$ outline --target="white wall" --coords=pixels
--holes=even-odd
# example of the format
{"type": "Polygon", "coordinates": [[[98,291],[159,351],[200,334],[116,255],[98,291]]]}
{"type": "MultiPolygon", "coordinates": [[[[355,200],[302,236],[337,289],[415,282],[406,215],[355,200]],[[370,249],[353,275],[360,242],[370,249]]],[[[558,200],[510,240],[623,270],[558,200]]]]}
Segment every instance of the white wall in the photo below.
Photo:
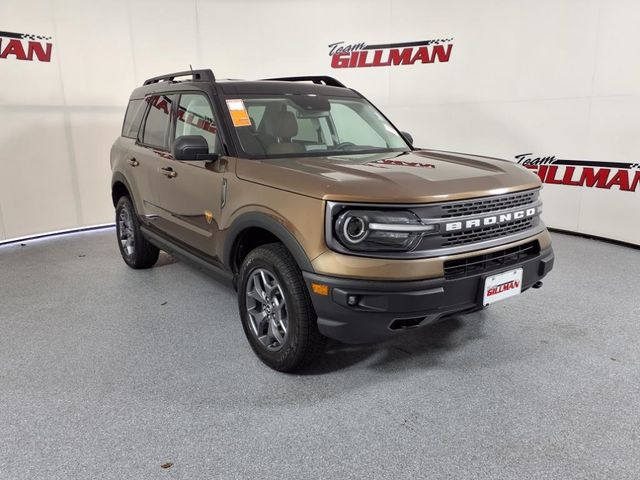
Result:
{"type": "MultiPolygon", "coordinates": [[[[411,132],[420,146],[511,158],[522,153],[559,158],[614,162],[638,162],[640,111],[640,4],[627,0],[449,1],[416,0],[298,1],[112,0],[103,3],[78,0],[1,0],[0,5],[0,30],[52,36],[53,54],[50,63],[0,58],[0,240],[41,232],[113,221],[109,189],[108,149],[120,130],[124,108],[131,90],[149,76],[194,67],[211,67],[218,77],[253,78],[301,74],[331,74],[362,92],[388,114],[397,126],[411,132]],[[328,44],[339,41],[373,44],[422,40],[453,36],[453,49],[449,63],[370,68],[331,69],[328,44]]],[[[640,192],[546,184],[544,218],[549,225],[640,244],[640,192]]]]}

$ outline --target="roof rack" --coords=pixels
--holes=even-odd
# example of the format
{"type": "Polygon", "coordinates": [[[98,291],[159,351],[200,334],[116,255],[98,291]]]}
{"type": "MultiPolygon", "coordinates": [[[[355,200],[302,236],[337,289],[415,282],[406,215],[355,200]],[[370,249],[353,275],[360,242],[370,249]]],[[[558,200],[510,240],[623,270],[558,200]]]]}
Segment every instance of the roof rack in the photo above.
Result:
{"type": "Polygon", "coordinates": [[[144,81],[143,85],[145,86],[163,81],[173,82],[176,77],[191,76],[193,81],[202,81],[215,82],[215,77],[211,69],[203,69],[201,70],[192,70],[172,73],[155,77],[150,78],[144,81]]]}
{"type": "Polygon", "coordinates": [[[284,77],[263,79],[261,80],[270,81],[286,81],[295,82],[310,81],[316,84],[324,84],[324,85],[337,87],[344,88],[348,88],[342,83],[333,77],[327,76],[295,76],[293,77],[284,77]]]}

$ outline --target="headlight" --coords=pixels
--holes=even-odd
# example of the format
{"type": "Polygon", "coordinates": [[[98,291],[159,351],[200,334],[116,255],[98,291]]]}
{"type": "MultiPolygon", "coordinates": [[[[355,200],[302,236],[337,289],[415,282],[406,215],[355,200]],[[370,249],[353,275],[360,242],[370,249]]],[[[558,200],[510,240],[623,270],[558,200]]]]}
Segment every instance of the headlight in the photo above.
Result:
{"type": "Polygon", "coordinates": [[[410,211],[400,210],[365,210],[356,209],[343,211],[334,220],[334,233],[341,244],[349,250],[360,251],[411,251],[419,244],[422,236],[435,231],[437,227],[433,225],[427,225],[422,223],[419,217],[410,211]]]}

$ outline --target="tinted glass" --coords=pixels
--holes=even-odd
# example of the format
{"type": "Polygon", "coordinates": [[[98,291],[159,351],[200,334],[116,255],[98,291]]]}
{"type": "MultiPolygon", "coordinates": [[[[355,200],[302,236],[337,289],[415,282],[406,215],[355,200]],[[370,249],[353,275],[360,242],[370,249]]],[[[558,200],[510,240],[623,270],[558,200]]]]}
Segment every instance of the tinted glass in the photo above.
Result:
{"type": "Polygon", "coordinates": [[[149,97],[147,100],[152,104],[147,115],[142,140],[144,144],[164,148],[167,146],[167,138],[169,126],[170,115],[173,101],[175,100],[175,95],[161,95],[149,97]]]}
{"type": "Polygon", "coordinates": [[[183,94],[180,98],[175,134],[176,138],[185,135],[199,135],[205,138],[209,146],[209,153],[220,153],[219,143],[217,141],[217,125],[210,105],[207,98],[203,95],[199,94],[183,94]]]}
{"type": "Polygon", "coordinates": [[[145,108],[147,103],[142,99],[137,99],[129,102],[125,116],[122,132],[122,136],[132,138],[137,138],[138,131],[144,114],[145,108]]]}

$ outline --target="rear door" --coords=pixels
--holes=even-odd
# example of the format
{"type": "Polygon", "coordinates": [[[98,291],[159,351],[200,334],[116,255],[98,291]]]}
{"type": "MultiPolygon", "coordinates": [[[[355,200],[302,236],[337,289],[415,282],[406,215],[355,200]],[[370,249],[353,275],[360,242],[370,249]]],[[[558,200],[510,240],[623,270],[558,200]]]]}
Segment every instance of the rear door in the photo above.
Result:
{"type": "Polygon", "coordinates": [[[146,112],[135,143],[131,148],[128,155],[128,165],[134,173],[138,195],[136,206],[144,222],[156,226],[160,213],[157,203],[155,186],[158,177],[162,175],[160,160],[169,156],[169,145],[170,121],[173,104],[178,96],[174,94],[159,94],[147,96],[144,100],[147,105],[146,112]]]}
{"type": "MultiPolygon", "coordinates": [[[[170,156],[164,156],[158,160],[160,175],[156,175],[155,188],[155,196],[160,213],[157,225],[167,234],[215,259],[217,237],[219,233],[218,223],[222,209],[224,186],[224,175],[228,165],[225,158],[219,158],[216,162],[196,161],[179,161],[170,156]]],[[[174,139],[184,135],[201,135],[207,140],[210,153],[223,154],[215,113],[206,94],[199,92],[189,92],[180,95],[175,109],[169,143],[172,144],[174,139]]]]}
{"type": "Polygon", "coordinates": [[[134,204],[139,215],[144,219],[148,212],[148,202],[151,198],[151,181],[150,176],[154,169],[147,156],[137,145],[139,134],[142,130],[149,99],[141,98],[130,100],[126,113],[121,136],[122,151],[120,165],[128,182],[134,204]]]}

